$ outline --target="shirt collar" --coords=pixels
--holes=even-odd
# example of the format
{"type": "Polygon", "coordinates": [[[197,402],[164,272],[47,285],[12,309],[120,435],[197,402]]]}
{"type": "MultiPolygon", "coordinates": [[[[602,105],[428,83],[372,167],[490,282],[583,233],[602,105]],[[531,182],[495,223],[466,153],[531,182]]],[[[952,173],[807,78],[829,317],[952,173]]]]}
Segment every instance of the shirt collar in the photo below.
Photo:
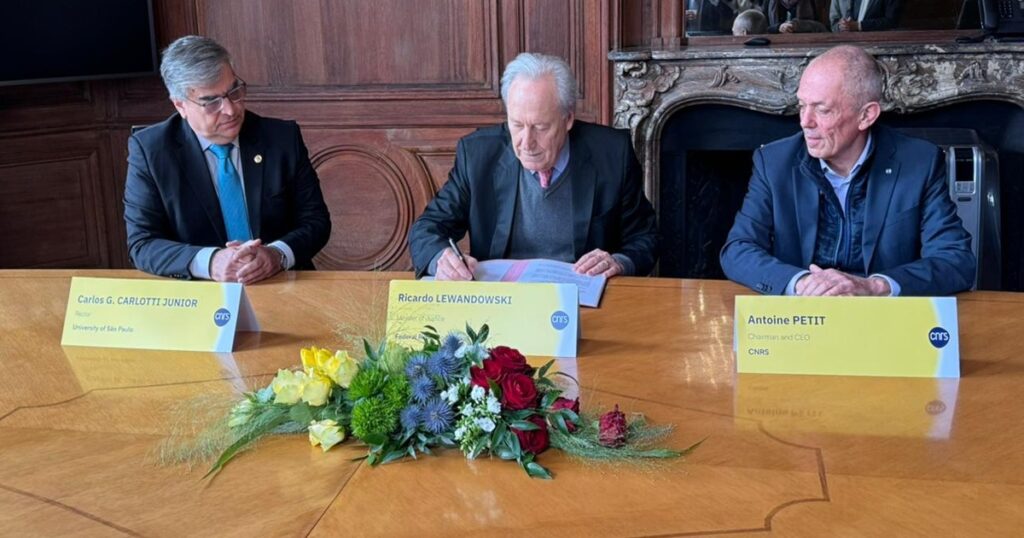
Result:
{"type": "Polygon", "coordinates": [[[848,181],[855,177],[873,150],[873,137],[870,131],[864,148],[858,159],[850,171],[848,175],[844,176],[839,174],[830,167],[824,159],[819,159],[820,166],[828,179],[835,180],[848,181]]]}
{"type": "MultiPolygon", "coordinates": [[[[204,152],[209,149],[210,146],[214,144],[213,142],[196,133],[193,131],[196,137],[200,144],[201,148],[204,152]]],[[[237,149],[239,146],[238,138],[237,137],[229,143],[237,149]]]]}

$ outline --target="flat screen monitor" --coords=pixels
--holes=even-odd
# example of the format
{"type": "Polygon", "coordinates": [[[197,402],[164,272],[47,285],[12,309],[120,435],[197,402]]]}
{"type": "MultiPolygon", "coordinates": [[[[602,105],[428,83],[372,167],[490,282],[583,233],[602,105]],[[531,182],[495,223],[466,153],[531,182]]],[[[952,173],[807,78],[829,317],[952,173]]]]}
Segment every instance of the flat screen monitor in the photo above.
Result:
{"type": "Polygon", "coordinates": [[[8,85],[152,75],[158,68],[153,26],[151,0],[3,0],[0,6],[0,85],[8,85]]]}

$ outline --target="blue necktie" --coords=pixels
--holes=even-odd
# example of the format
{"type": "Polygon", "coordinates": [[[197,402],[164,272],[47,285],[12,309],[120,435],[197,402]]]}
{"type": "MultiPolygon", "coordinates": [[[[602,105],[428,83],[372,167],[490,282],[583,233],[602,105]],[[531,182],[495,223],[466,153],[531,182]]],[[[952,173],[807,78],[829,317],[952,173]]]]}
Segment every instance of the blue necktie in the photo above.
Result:
{"type": "Polygon", "coordinates": [[[230,157],[233,145],[222,145],[212,144],[209,148],[218,159],[217,172],[217,180],[220,205],[229,241],[247,241],[252,238],[248,221],[247,210],[240,179],[230,157]]]}

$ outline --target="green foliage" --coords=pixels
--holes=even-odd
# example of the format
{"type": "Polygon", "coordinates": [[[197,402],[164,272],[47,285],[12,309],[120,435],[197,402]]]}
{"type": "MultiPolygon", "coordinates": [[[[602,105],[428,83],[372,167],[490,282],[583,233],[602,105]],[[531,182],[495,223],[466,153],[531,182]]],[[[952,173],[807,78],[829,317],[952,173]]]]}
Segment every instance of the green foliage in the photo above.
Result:
{"type": "Polygon", "coordinates": [[[402,373],[408,360],[412,356],[412,351],[396,343],[393,342],[389,343],[385,343],[382,352],[378,366],[390,374],[395,374],[402,373]]]}
{"type": "Polygon", "coordinates": [[[370,444],[376,444],[366,440],[370,437],[373,441],[376,436],[388,436],[398,427],[398,413],[381,395],[362,399],[357,402],[352,411],[351,426],[352,434],[370,444]]]}
{"type": "Polygon", "coordinates": [[[348,398],[355,403],[362,399],[369,398],[376,395],[382,391],[387,380],[387,373],[382,370],[374,368],[362,368],[353,378],[348,389],[348,398]]]}
{"type": "Polygon", "coordinates": [[[394,374],[389,376],[387,381],[383,388],[383,396],[389,407],[396,415],[408,405],[411,393],[411,388],[406,376],[402,374],[394,374]]]}

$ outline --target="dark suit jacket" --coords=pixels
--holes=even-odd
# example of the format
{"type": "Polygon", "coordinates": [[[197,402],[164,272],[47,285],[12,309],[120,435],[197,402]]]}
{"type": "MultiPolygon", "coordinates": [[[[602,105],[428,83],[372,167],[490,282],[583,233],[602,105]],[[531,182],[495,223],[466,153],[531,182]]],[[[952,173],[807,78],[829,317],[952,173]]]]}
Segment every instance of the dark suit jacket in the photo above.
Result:
{"type": "MultiPolygon", "coordinates": [[[[865,275],[881,273],[895,280],[902,288],[901,295],[946,295],[969,289],[974,281],[976,261],[970,247],[970,237],[964,229],[949,194],[945,163],[940,150],[931,143],[902,135],[885,127],[874,126],[874,152],[869,162],[862,243],[865,275]]],[[[728,278],[765,294],[782,294],[791,278],[811,264],[816,242],[820,197],[815,175],[821,176],[820,161],[808,153],[801,133],[764,146],[754,153],[754,171],[747,194],[721,253],[721,265],[728,278]]]]}
{"type": "MultiPolygon", "coordinates": [[[[128,170],[124,197],[129,255],[136,267],[149,273],[186,279],[191,277],[187,265],[202,247],[223,247],[227,238],[219,203],[211,175],[197,138],[185,120],[176,114],[166,120],[140,131],[129,138],[128,170]]],[[[331,228],[330,216],[298,127],[294,122],[261,117],[247,110],[239,137],[242,171],[251,230],[254,238],[261,238],[265,244],[277,240],[285,242],[294,251],[296,269],[313,269],[311,258],[327,243],[331,228]],[[261,157],[261,163],[254,162],[257,155],[261,157]]]]}
{"type": "Polygon", "coordinates": [[[903,7],[903,0],[832,0],[830,11],[830,21],[833,32],[838,32],[838,22],[846,16],[855,20],[859,17],[862,2],[870,2],[865,13],[865,17],[860,23],[861,31],[874,31],[889,30],[898,26],[903,7]]]}
{"type": "MultiPolygon", "coordinates": [[[[459,241],[468,230],[471,242],[470,254],[480,260],[504,258],[509,242],[522,167],[513,150],[505,123],[477,131],[459,140],[455,163],[447,181],[409,231],[409,240],[413,263],[418,277],[425,272],[432,258],[448,245],[448,237],[459,241]]],[[[576,259],[596,248],[625,255],[634,262],[637,275],[649,274],[655,262],[658,239],[654,213],[641,188],[640,169],[627,132],[576,120],[569,132],[570,156],[563,179],[572,181],[574,248],[576,259]]]]}
{"type": "Polygon", "coordinates": [[[817,11],[814,0],[801,0],[791,8],[786,8],[780,0],[770,0],[765,9],[769,26],[768,33],[779,33],[779,27],[792,16],[794,26],[797,33],[816,32],[825,32],[829,31],[818,19],[817,11]]]}

